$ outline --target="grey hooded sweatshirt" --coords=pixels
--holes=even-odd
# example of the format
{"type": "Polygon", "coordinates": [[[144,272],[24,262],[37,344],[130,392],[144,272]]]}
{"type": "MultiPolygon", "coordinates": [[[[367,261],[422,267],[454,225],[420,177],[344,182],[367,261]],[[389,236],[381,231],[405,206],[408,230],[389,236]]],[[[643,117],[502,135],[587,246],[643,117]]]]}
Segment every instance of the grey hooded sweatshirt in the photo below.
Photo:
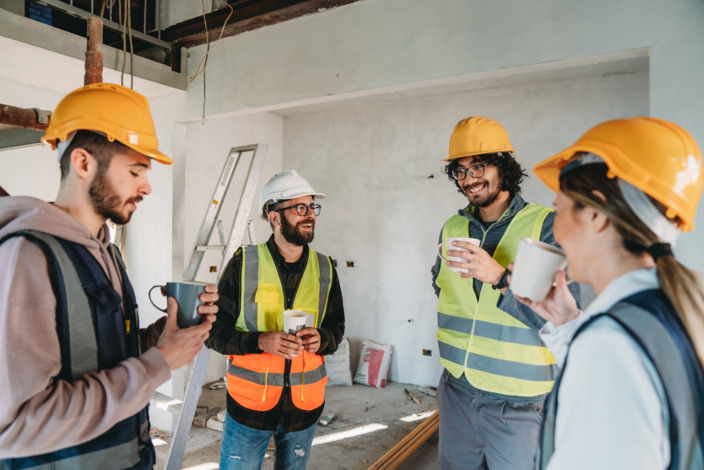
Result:
{"type": "MultiPolygon", "coordinates": [[[[0,245],[0,459],[22,457],[46,453],[82,443],[103,434],[116,423],[136,413],[146,405],[158,386],[170,378],[169,366],[160,352],[154,346],[164,324],[161,320],[140,333],[142,353],[138,358],[129,358],[112,369],[89,373],[74,382],[55,379],[61,369],[60,347],[56,329],[56,302],[49,276],[47,259],[40,246],[21,237],[13,237],[0,245]]],[[[122,283],[116,261],[111,255],[107,226],[103,226],[96,238],[75,218],[53,205],[31,197],[0,197],[0,239],[19,230],[39,230],[85,246],[103,268],[118,293],[122,292],[122,283]]]]}

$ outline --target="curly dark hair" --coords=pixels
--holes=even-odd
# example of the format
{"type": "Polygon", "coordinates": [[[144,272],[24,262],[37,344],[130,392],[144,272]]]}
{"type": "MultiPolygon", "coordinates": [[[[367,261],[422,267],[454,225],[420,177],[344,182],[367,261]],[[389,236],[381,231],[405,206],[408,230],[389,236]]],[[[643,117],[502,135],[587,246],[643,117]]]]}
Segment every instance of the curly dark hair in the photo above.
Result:
{"type": "MultiPolygon", "coordinates": [[[[507,190],[512,196],[521,191],[520,185],[527,174],[521,166],[515,159],[513,152],[500,152],[480,155],[477,155],[474,162],[479,162],[495,166],[499,169],[499,176],[501,180],[501,190],[507,190]]],[[[450,161],[444,168],[444,172],[450,181],[454,182],[459,192],[464,195],[465,194],[460,184],[452,176],[452,171],[459,167],[460,158],[450,161]]]]}

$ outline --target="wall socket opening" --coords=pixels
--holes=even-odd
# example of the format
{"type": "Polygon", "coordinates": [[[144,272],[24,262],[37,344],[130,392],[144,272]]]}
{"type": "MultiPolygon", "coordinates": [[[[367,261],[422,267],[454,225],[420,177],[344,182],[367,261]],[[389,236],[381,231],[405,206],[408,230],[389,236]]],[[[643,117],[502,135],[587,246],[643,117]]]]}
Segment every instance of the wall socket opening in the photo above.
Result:
{"type": "Polygon", "coordinates": [[[423,355],[426,356],[432,356],[432,350],[427,349],[423,349],[422,352],[423,355]]]}

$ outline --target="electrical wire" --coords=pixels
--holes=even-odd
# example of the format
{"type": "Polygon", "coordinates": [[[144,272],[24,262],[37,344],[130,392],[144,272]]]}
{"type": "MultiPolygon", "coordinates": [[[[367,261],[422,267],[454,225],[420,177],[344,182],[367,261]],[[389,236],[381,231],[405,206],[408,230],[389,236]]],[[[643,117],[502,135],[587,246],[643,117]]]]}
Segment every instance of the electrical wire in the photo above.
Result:
{"type": "MultiPolygon", "coordinates": [[[[201,0],[202,6],[205,33],[206,37],[206,52],[199,64],[194,75],[188,78],[189,82],[191,82],[200,75],[203,74],[203,99],[201,123],[205,126],[205,112],[207,95],[206,94],[206,70],[208,57],[210,52],[215,46],[211,46],[210,35],[208,31],[208,27],[204,0],[201,0]]],[[[219,36],[217,40],[218,41],[222,38],[225,28],[234,11],[233,7],[227,2],[220,0],[220,3],[223,3],[230,8],[230,12],[223,25],[219,36]]]]}

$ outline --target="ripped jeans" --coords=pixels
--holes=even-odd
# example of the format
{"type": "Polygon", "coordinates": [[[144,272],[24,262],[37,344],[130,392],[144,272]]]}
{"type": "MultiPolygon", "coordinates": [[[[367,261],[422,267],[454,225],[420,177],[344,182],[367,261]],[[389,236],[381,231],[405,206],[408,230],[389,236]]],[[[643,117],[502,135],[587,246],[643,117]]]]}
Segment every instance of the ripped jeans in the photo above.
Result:
{"type": "Polygon", "coordinates": [[[276,444],[274,470],[304,470],[307,465],[316,428],[316,422],[307,429],[295,432],[285,433],[280,425],[275,431],[258,430],[239,423],[226,414],[223,432],[219,468],[223,470],[259,470],[262,466],[270,439],[273,435],[276,444]]]}

